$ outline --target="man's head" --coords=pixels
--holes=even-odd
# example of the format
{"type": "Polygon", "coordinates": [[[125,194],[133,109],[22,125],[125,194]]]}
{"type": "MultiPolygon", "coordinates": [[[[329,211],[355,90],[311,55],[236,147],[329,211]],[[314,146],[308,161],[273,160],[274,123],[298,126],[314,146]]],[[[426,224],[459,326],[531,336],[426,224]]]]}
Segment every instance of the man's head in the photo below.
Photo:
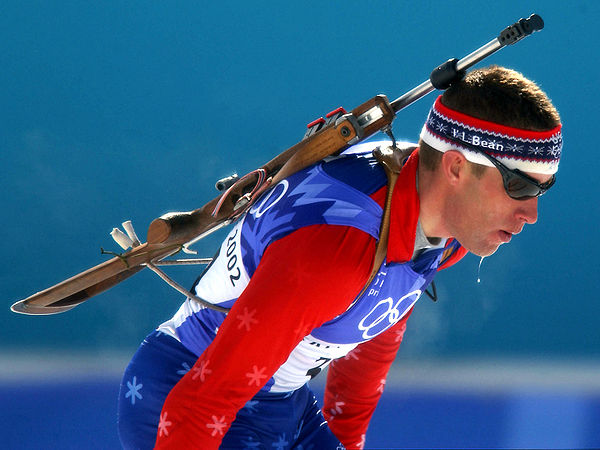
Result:
{"type": "Polygon", "coordinates": [[[432,232],[454,237],[473,253],[483,256],[493,253],[501,243],[509,241],[512,234],[519,233],[525,223],[534,223],[537,219],[537,197],[552,185],[560,157],[562,142],[559,114],[543,91],[533,82],[514,71],[496,66],[472,71],[460,82],[449,88],[435,103],[421,134],[419,157],[420,161],[420,175],[430,179],[436,186],[436,199],[428,198],[429,205],[436,204],[438,218],[425,217],[424,222],[430,221],[432,232]]]}

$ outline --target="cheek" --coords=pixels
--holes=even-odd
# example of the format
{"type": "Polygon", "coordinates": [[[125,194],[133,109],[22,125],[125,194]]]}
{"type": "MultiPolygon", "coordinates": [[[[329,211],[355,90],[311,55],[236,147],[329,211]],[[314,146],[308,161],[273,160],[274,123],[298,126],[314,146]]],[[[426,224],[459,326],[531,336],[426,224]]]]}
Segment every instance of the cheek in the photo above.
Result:
{"type": "Polygon", "coordinates": [[[510,199],[504,189],[501,178],[499,173],[492,171],[487,171],[484,176],[471,186],[468,194],[470,206],[468,214],[472,217],[472,219],[479,222],[483,225],[497,225],[496,222],[502,219],[510,203],[510,199]]]}
{"type": "Polygon", "coordinates": [[[487,193],[482,188],[480,183],[470,183],[466,188],[460,201],[461,207],[461,213],[465,220],[474,221],[478,221],[482,220],[482,217],[486,215],[486,207],[489,203],[487,193]]]}
{"type": "Polygon", "coordinates": [[[472,205],[468,214],[471,225],[474,230],[478,230],[484,233],[496,228],[503,222],[500,202],[496,199],[490,198],[485,198],[472,205]]]}
{"type": "Polygon", "coordinates": [[[508,198],[504,190],[499,172],[490,170],[485,172],[481,178],[468,174],[461,185],[453,194],[444,212],[447,219],[448,231],[459,240],[476,242],[486,238],[489,233],[500,227],[503,222],[503,209],[508,198]]]}
{"type": "Polygon", "coordinates": [[[497,223],[500,219],[500,214],[502,199],[497,197],[495,192],[485,188],[481,183],[470,185],[463,195],[457,198],[455,203],[456,205],[454,216],[454,221],[460,229],[456,231],[464,235],[466,233],[474,235],[481,235],[496,227],[497,223]]]}
{"type": "Polygon", "coordinates": [[[452,236],[463,240],[477,228],[477,224],[481,223],[481,213],[478,206],[479,202],[474,202],[471,195],[467,196],[460,196],[456,195],[449,203],[445,213],[445,217],[447,221],[448,230],[452,236]]]}

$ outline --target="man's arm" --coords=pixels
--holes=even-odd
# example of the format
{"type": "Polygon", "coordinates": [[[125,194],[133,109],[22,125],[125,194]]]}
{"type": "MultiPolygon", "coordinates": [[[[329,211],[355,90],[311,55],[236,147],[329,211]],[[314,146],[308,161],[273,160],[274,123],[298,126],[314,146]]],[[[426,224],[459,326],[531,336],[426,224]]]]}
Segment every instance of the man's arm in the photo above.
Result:
{"type": "Polygon", "coordinates": [[[363,449],[365,442],[365,437],[368,425],[384,388],[388,372],[401,343],[406,327],[406,322],[412,310],[412,308],[398,323],[373,339],[359,345],[345,357],[332,362],[329,368],[324,399],[323,413],[329,424],[330,428],[336,436],[348,449],[363,449]]]}
{"type": "Polygon", "coordinates": [[[200,357],[194,366],[170,392],[162,409],[156,444],[158,448],[191,448],[216,449],[234,419],[236,414],[269,379],[286,360],[298,342],[314,328],[344,312],[362,288],[371,271],[375,248],[375,240],[367,234],[354,228],[339,226],[317,225],[303,228],[275,242],[268,247],[250,282],[229,313],[213,342],[200,357]]]}

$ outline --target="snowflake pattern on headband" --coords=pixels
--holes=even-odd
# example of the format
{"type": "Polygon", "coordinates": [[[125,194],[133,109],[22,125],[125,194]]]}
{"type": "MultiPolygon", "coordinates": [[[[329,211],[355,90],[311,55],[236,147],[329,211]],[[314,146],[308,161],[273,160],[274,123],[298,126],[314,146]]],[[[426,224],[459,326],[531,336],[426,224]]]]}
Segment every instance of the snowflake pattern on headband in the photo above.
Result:
{"type": "Polygon", "coordinates": [[[562,153],[562,135],[560,126],[547,132],[541,132],[529,131],[501,125],[474,118],[452,110],[444,106],[438,98],[429,113],[420,137],[427,143],[440,151],[444,152],[453,148],[460,150],[473,162],[486,164],[485,158],[478,156],[473,147],[517,168],[528,171],[542,173],[555,173],[562,153]]]}
{"type": "Polygon", "coordinates": [[[452,142],[458,140],[482,149],[493,156],[502,157],[510,157],[522,159],[530,159],[542,162],[548,162],[559,159],[561,155],[562,139],[560,132],[546,139],[531,139],[503,134],[470,126],[447,117],[432,108],[426,124],[428,131],[440,139],[448,138],[452,142]]]}

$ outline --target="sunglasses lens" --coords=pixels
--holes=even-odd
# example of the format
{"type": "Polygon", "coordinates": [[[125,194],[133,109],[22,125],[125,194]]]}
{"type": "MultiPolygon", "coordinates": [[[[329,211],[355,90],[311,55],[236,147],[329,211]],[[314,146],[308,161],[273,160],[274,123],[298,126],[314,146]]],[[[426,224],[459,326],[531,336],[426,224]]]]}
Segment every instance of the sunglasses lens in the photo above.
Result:
{"type": "Polygon", "coordinates": [[[555,178],[554,176],[544,184],[540,184],[533,180],[512,171],[505,181],[505,187],[507,192],[512,198],[519,199],[525,199],[539,196],[543,194],[554,184],[555,178]]]}
{"type": "Polygon", "coordinates": [[[514,198],[533,197],[539,195],[540,190],[538,187],[527,180],[518,176],[513,175],[507,182],[505,187],[510,196],[514,198]]]}

